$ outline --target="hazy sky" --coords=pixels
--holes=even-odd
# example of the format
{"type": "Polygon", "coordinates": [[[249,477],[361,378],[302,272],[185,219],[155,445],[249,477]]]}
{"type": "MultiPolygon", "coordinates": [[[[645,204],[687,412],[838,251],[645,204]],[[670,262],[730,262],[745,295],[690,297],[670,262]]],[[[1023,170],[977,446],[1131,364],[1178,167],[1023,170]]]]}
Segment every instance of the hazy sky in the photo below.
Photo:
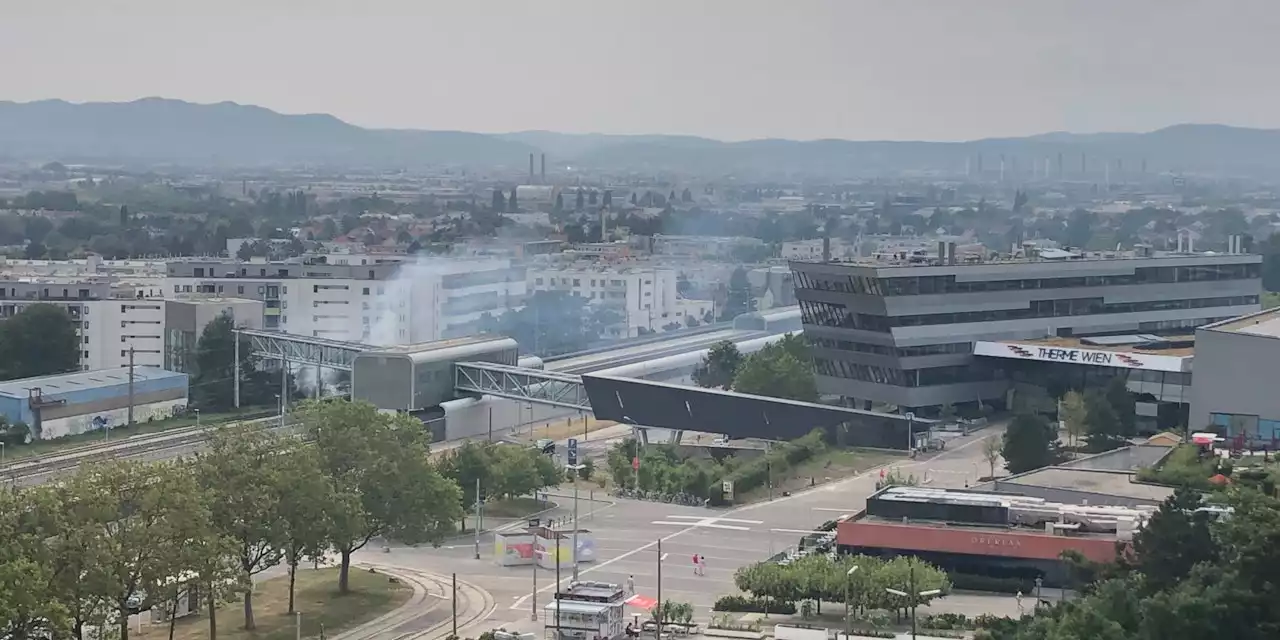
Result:
{"type": "Polygon", "coordinates": [[[0,0],[0,99],[127,100],[147,96],[257,104],[287,113],[326,112],[363,126],[496,131],[543,129],[571,132],[683,133],[725,138],[963,139],[1065,130],[1082,131],[1147,130],[1186,121],[1280,128],[1280,0],[508,0],[111,0],[0,0]]]}

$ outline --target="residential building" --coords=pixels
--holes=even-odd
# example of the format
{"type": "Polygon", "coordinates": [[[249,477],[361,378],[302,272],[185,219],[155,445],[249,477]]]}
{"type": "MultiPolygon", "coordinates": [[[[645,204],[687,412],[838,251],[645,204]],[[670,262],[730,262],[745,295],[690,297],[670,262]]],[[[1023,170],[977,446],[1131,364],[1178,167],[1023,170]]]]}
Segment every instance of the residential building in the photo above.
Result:
{"type": "Polygon", "coordinates": [[[195,349],[202,334],[208,324],[223,314],[229,315],[237,328],[262,329],[264,302],[257,300],[191,294],[181,297],[164,300],[164,333],[163,337],[164,353],[163,365],[166,370],[193,373],[195,349]]]}
{"type": "Polygon", "coordinates": [[[160,367],[163,362],[163,301],[148,294],[159,294],[158,282],[148,287],[139,287],[113,282],[108,278],[59,277],[27,278],[0,275],[0,318],[12,317],[32,304],[43,303],[63,307],[71,318],[79,343],[81,370],[106,369],[129,365],[132,350],[134,364],[160,367]]]}
{"type": "Polygon", "coordinates": [[[560,291],[584,298],[591,304],[616,308],[623,319],[623,324],[611,329],[612,337],[633,337],[645,332],[659,331],[678,323],[681,327],[690,326],[689,318],[700,324],[712,310],[712,302],[708,300],[688,300],[681,297],[677,289],[677,270],[667,268],[611,267],[588,265],[572,265],[553,267],[530,267],[526,275],[529,291],[560,291]]]}
{"type": "Polygon", "coordinates": [[[943,245],[936,256],[860,262],[790,262],[806,333],[813,345],[819,390],[862,405],[893,405],[904,411],[984,400],[1002,402],[1010,384],[1003,359],[974,357],[975,342],[1081,336],[1186,333],[1194,328],[1259,309],[1261,256],[1238,253],[1127,253],[1079,254],[1058,250],[1031,251],[997,260],[978,259],[956,260],[954,249],[943,245]]]}
{"type": "Polygon", "coordinates": [[[171,294],[198,293],[263,301],[263,328],[307,336],[388,345],[424,342],[476,334],[483,314],[498,315],[523,303],[526,291],[524,267],[514,266],[508,258],[441,259],[365,264],[324,264],[313,259],[285,261],[188,260],[170,263],[165,288],[171,294]]]}
{"type": "MultiPolygon", "coordinates": [[[[792,261],[824,261],[824,246],[827,239],[819,238],[782,242],[780,250],[780,257],[785,260],[792,261]]],[[[839,238],[830,238],[830,259],[846,259],[856,257],[856,246],[839,238]]]]}
{"type": "Polygon", "coordinates": [[[653,236],[652,251],[655,255],[661,255],[675,257],[701,259],[728,258],[738,249],[758,249],[764,247],[764,242],[758,238],[744,237],[694,236],[665,235],[660,234],[653,236]]]}

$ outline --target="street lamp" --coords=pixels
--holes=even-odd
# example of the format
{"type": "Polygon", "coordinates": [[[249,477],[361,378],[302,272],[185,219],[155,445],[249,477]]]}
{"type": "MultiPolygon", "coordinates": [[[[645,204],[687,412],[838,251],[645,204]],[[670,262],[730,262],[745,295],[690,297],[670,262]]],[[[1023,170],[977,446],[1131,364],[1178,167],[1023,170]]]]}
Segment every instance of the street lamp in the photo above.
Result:
{"type": "Polygon", "coordinates": [[[566,469],[573,471],[575,476],[573,498],[573,524],[574,528],[572,537],[573,559],[572,569],[573,575],[573,581],[578,581],[579,577],[578,550],[579,510],[579,488],[576,475],[586,466],[582,464],[573,465],[566,465],[566,469]]]}
{"type": "Polygon", "coordinates": [[[846,640],[851,634],[851,617],[850,613],[851,589],[850,585],[852,576],[859,570],[859,565],[854,565],[846,572],[845,585],[845,632],[846,640]]]}
{"type": "Polygon", "coordinates": [[[910,567],[908,590],[905,592],[900,590],[889,588],[884,589],[890,594],[909,599],[909,604],[911,616],[911,638],[915,640],[917,631],[916,626],[916,609],[921,598],[927,598],[941,594],[941,589],[933,589],[917,592],[915,585],[915,565],[913,562],[910,567]]]}

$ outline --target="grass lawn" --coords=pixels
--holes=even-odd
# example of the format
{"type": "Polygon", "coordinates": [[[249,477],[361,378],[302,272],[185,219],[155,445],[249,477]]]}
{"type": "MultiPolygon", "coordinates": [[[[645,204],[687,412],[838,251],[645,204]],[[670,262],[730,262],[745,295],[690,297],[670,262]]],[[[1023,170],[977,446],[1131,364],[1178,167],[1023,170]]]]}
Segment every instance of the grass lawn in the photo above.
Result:
{"type": "MultiPolygon", "coordinates": [[[[793,467],[777,473],[773,478],[773,495],[778,496],[783,491],[798,491],[809,487],[811,478],[814,484],[822,484],[849,477],[886,463],[904,459],[903,456],[881,451],[857,449],[840,449],[828,448],[813,458],[793,467]]],[[[735,503],[742,504],[766,499],[770,496],[768,487],[760,487],[736,496],[735,503]]]]}
{"type": "Polygon", "coordinates": [[[582,417],[574,416],[570,425],[567,419],[561,419],[545,423],[534,424],[532,430],[532,436],[529,436],[529,426],[520,427],[514,435],[523,439],[534,441],[545,438],[558,441],[573,437],[581,439],[588,439],[591,432],[613,426],[615,422],[597,420],[589,416],[585,418],[587,423],[584,429],[582,417]]]}
{"type": "MultiPolygon", "coordinates": [[[[408,601],[413,589],[402,583],[391,583],[386,575],[373,573],[353,567],[350,574],[351,593],[340,596],[337,592],[338,568],[299,569],[296,590],[296,607],[302,614],[302,636],[319,637],[322,624],[326,638],[374,619],[408,601]]],[[[295,636],[295,617],[288,615],[288,576],[282,575],[255,584],[254,610],[257,629],[251,632],[243,630],[243,606],[240,600],[222,605],[218,609],[218,640],[292,640],[295,636]]],[[[199,615],[178,620],[175,631],[175,640],[200,640],[208,637],[208,618],[205,611],[199,615]]],[[[130,634],[151,640],[168,640],[168,623],[144,625],[142,634],[130,634]]]]}
{"type": "Polygon", "coordinates": [[[530,497],[523,497],[505,500],[497,500],[485,503],[484,508],[484,514],[486,518],[517,518],[524,517],[543,510],[546,508],[542,502],[530,497]]]}
{"type": "MultiPolygon", "coordinates": [[[[5,462],[35,456],[41,456],[55,453],[61,450],[104,442],[106,434],[101,431],[94,431],[51,440],[37,440],[28,445],[17,444],[5,445],[5,462]]],[[[147,422],[138,422],[131,426],[111,427],[109,437],[110,441],[117,441],[134,436],[152,434],[168,430],[196,425],[196,417],[192,415],[147,422]]],[[[273,409],[260,407],[246,407],[237,412],[215,413],[205,413],[200,415],[200,425],[207,426],[233,421],[238,418],[262,417],[273,413],[273,409]]]]}

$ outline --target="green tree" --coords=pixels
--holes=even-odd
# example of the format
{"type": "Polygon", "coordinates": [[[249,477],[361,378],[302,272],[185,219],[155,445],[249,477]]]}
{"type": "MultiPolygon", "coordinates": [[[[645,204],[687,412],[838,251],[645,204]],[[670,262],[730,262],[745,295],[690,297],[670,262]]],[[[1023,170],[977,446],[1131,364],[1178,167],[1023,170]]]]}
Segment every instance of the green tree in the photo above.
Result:
{"type": "Polygon", "coordinates": [[[1087,427],[1086,437],[1090,450],[1097,452],[1111,450],[1123,445],[1124,441],[1122,436],[1123,426],[1112,405],[1103,393],[1093,390],[1084,395],[1084,399],[1087,427]]]}
{"type": "Polygon", "coordinates": [[[732,320],[738,316],[754,310],[755,303],[746,269],[740,266],[731,273],[728,285],[726,303],[721,315],[721,320],[732,320]]]}
{"type": "MultiPolygon", "coordinates": [[[[0,547],[0,636],[16,639],[62,637],[72,631],[71,615],[61,598],[56,569],[59,561],[47,539],[57,528],[42,526],[41,517],[32,512],[32,507],[47,509],[61,507],[55,503],[40,504],[30,500],[30,493],[0,491],[0,540],[5,541],[0,547]]],[[[55,511],[44,513],[45,518],[57,516],[55,511]]]]}
{"type": "Polygon", "coordinates": [[[420,420],[406,414],[385,415],[368,402],[330,400],[305,402],[299,409],[300,416],[317,445],[322,467],[335,489],[330,507],[333,546],[341,557],[339,592],[348,593],[351,555],[375,538],[393,539],[406,544],[437,543],[454,530],[462,515],[460,489],[430,464],[427,436],[420,420]]]}
{"type": "Polygon", "coordinates": [[[178,547],[205,537],[212,527],[208,511],[204,507],[199,486],[189,466],[171,463],[151,464],[123,461],[96,466],[83,466],[64,488],[65,524],[81,536],[96,536],[94,560],[78,578],[111,603],[121,640],[128,640],[129,611],[142,595],[163,593],[164,585],[177,575],[171,559],[179,556],[178,547]]]}
{"type": "MultiPolygon", "coordinates": [[[[280,563],[283,539],[281,522],[282,496],[275,484],[281,481],[279,451],[284,441],[282,436],[274,435],[253,422],[222,426],[212,434],[207,451],[200,456],[198,475],[208,497],[213,519],[222,535],[234,542],[240,571],[245,582],[251,581],[251,577],[280,563]]],[[[246,590],[243,596],[244,630],[256,629],[252,599],[252,590],[246,590]]]]}
{"type": "Polygon", "coordinates": [[[1136,400],[1134,394],[1127,389],[1126,377],[1116,376],[1110,379],[1104,389],[1105,396],[1114,411],[1119,423],[1119,429],[1117,435],[1123,438],[1133,437],[1136,433],[1136,400]]]}
{"type": "Polygon", "coordinates": [[[742,362],[743,357],[734,342],[726,340],[717,343],[711,346],[703,360],[695,369],[692,376],[694,383],[701,387],[726,389],[732,384],[737,371],[742,362]]]}
{"type": "Polygon", "coordinates": [[[1059,459],[1055,448],[1056,438],[1053,428],[1048,420],[1036,414],[1023,413],[1015,416],[1009,424],[1004,434],[1001,455],[1006,463],[1006,467],[1011,474],[1019,474],[1056,463],[1059,459]]]}
{"type": "Polygon", "coordinates": [[[811,369],[788,352],[781,349],[766,349],[747,357],[739,368],[732,383],[732,390],[743,393],[810,402],[818,400],[815,378],[811,369]]]}
{"type": "Polygon", "coordinates": [[[1086,432],[1088,421],[1088,415],[1084,397],[1081,393],[1073,390],[1066,393],[1061,400],[1059,406],[1059,418],[1065,425],[1071,446],[1076,446],[1081,438],[1086,432]]]}
{"type": "Polygon", "coordinates": [[[1004,444],[1001,438],[992,437],[988,437],[983,440],[982,450],[983,458],[988,462],[991,478],[996,477],[995,468],[1001,457],[1004,444]]]}
{"type": "Polygon", "coordinates": [[[334,491],[330,480],[323,472],[319,455],[314,447],[294,445],[277,454],[276,476],[270,487],[276,492],[274,498],[279,524],[278,546],[289,573],[289,614],[295,614],[295,587],[298,566],[304,561],[321,559],[330,545],[330,515],[328,508],[334,499],[334,491]]]}
{"type": "Polygon", "coordinates": [[[79,340],[68,314],[61,306],[40,303],[32,305],[0,324],[0,364],[5,379],[25,378],[79,370],[80,351],[79,340]]]}
{"type": "MultiPolygon", "coordinates": [[[[205,411],[223,411],[234,407],[235,361],[236,339],[234,321],[230,315],[224,313],[207,324],[203,330],[196,346],[191,384],[191,403],[205,411]]],[[[243,342],[240,347],[241,406],[256,405],[270,405],[275,402],[274,395],[280,391],[271,385],[272,374],[257,369],[258,359],[243,342]]]]}
{"type": "Polygon", "coordinates": [[[1183,487],[1163,502],[1144,527],[1135,535],[1133,540],[1134,568],[1144,575],[1152,589],[1159,590],[1172,587],[1189,576],[1193,567],[1198,564],[1216,562],[1219,555],[1218,545],[1210,529],[1211,519],[1207,512],[1197,512],[1202,502],[1199,492],[1183,487]]]}

